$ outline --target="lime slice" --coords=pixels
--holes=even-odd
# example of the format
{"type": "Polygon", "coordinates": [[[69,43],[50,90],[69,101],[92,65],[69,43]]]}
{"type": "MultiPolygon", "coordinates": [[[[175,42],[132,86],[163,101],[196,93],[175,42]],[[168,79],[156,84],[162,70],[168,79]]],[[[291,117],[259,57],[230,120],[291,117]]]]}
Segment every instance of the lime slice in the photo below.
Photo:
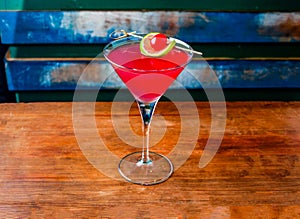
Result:
{"type": "Polygon", "coordinates": [[[153,48],[150,43],[151,39],[156,35],[160,33],[150,33],[146,35],[145,35],[141,41],[140,44],[140,50],[143,55],[151,57],[160,57],[165,55],[169,52],[170,52],[173,47],[174,47],[176,43],[175,40],[173,40],[169,41],[169,42],[164,49],[158,51],[153,48]]]}

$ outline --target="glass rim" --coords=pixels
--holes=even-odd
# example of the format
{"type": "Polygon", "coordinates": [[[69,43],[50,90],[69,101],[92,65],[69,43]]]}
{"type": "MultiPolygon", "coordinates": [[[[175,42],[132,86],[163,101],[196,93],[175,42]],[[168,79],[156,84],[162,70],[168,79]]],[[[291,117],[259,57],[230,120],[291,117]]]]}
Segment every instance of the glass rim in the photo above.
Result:
{"type": "MultiPolygon", "coordinates": [[[[139,43],[141,40],[141,38],[132,36],[127,36],[129,37],[122,38],[109,42],[103,49],[103,55],[107,61],[118,68],[126,69],[129,70],[137,72],[153,72],[170,71],[181,68],[189,64],[191,61],[193,57],[193,48],[188,44],[181,40],[171,37],[169,38],[176,41],[176,45],[177,44],[184,46],[184,49],[188,49],[191,51],[183,51],[188,54],[188,60],[182,64],[175,67],[159,69],[152,69],[148,70],[137,68],[129,68],[115,62],[111,60],[108,56],[108,55],[112,50],[121,46],[130,44],[139,43]],[[108,52],[105,51],[111,46],[115,45],[113,44],[118,44],[117,46],[112,49],[108,52]]],[[[162,57],[157,57],[158,59],[162,57]]]]}

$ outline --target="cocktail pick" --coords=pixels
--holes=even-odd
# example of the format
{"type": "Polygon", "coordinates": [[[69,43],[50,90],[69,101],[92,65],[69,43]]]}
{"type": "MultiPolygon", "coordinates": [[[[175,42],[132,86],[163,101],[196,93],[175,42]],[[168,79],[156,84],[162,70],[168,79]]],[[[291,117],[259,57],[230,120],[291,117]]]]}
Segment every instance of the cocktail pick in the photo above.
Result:
{"type": "MultiPolygon", "coordinates": [[[[129,36],[133,36],[139,38],[141,38],[142,40],[143,37],[137,34],[136,35],[136,31],[130,32],[128,32],[124,30],[116,30],[112,32],[109,36],[110,38],[115,40],[125,38],[129,36]]],[[[192,52],[199,55],[203,55],[203,53],[198,51],[188,49],[177,46],[174,46],[178,49],[184,50],[185,51],[192,52]]]]}

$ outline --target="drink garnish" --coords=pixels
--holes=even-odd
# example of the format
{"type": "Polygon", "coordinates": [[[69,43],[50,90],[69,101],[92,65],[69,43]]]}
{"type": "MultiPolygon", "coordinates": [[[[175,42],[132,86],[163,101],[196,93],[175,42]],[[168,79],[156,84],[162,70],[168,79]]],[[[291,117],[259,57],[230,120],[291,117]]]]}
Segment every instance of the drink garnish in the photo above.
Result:
{"type": "Polygon", "coordinates": [[[176,45],[176,41],[174,40],[167,39],[167,46],[159,52],[156,51],[163,47],[162,46],[164,39],[163,34],[159,33],[150,33],[145,36],[144,37],[136,33],[136,31],[130,32],[128,32],[124,30],[116,30],[109,34],[109,38],[116,40],[124,38],[131,36],[135,37],[140,38],[142,39],[140,45],[141,53],[147,56],[154,57],[158,57],[162,56],[166,54],[174,47],[173,44],[175,44],[175,48],[183,50],[188,52],[192,52],[199,55],[203,55],[202,52],[196,51],[191,49],[187,49],[176,45]],[[150,40],[146,40],[146,44],[147,45],[141,45],[143,41],[146,38],[148,38],[151,37],[153,41],[147,42],[150,40]],[[155,37],[158,38],[160,43],[156,44],[156,40],[157,39],[153,40],[153,34],[157,35],[159,35],[155,37]]]}
{"type": "Polygon", "coordinates": [[[146,56],[153,57],[160,57],[165,55],[171,51],[171,50],[176,44],[175,40],[171,40],[167,38],[164,34],[158,33],[150,33],[146,35],[145,35],[141,41],[140,44],[140,49],[142,54],[146,56]]]}
{"type": "Polygon", "coordinates": [[[167,36],[161,33],[158,33],[151,38],[153,39],[150,39],[150,44],[153,49],[157,51],[159,51],[165,48],[168,43],[168,39],[167,36]]]}

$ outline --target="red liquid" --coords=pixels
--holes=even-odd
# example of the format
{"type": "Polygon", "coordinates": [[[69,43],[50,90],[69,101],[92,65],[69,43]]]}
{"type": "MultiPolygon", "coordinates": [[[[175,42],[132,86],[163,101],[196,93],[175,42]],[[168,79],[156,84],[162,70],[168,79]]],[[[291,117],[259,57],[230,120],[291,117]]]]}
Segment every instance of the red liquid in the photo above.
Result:
{"type": "Polygon", "coordinates": [[[158,99],[162,95],[178,76],[184,68],[184,66],[188,61],[189,55],[184,51],[177,49],[173,49],[165,56],[158,58],[146,57],[140,53],[139,44],[131,44],[118,47],[109,53],[108,58],[117,65],[112,66],[134,96],[137,99],[142,102],[152,102],[158,99]]]}

